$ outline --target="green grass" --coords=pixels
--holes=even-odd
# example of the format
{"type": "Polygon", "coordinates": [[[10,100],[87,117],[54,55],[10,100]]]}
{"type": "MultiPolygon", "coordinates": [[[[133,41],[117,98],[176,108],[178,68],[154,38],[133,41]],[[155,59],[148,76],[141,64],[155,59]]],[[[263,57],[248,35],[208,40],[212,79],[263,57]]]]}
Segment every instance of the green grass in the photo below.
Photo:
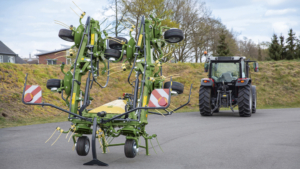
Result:
{"type": "MultiPolygon", "coordinates": [[[[41,85],[43,93],[43,101],[49,103],[65,108],[64,102],[60,99],[60,95],[52,92],[46,88],[46,81],[51,78],[62,79],[63,75],[60,71],[59,65],[50,66],[44,65],[22,65],[6,63],[0,64],[0,128],[53,122],[65,121],[68,119],[56,115],[61,112],[49,107],[33,106],[28,106],[21,103],[22,90],[25,77],[25,73],[29,73],[27,85],[41,85]]],[[[257,103],[258,109],[289,108],[300,107],[300,60],[286,61],[271,61],[259,62],[260,72],[251,72],[252,84],[257,86],[258,99],[257,103]]],[[[163,68],[163,73],[165,77],[177,74],[181,75],[173,80],[184,84],[185,88],[183,94],[172,98],[172,108],[180,106],[188,100],[189,89],[191,84],[193,84],[191,99],[189,104],[177,112],[185,112],[198,111],[198,93],[201,79],[207,77],[207,73],[204,73],[204,64],[188,63],[174,63],[170,64],[165,64],[163,68]]],[[[95,84],[91,92],[91,96],[94,100],[89,108],[95,108],[120,97],[124,92],[131,93],[132,89],[127,82],[127,78],[129,71],[112,74],[107,88],[101,89],[95,84]]],[[[106,76],[101,76],[98,80],[101,84],[105,84],[106,76]]],[[[82,89],[84,89],[86,77],[82,77],[82,89]]],[[[114,64],[114,67],[121,67],[121,64],[114,64]]],[[[120,71],[117,68],[110,72],[120,71]]],[[[130,80],[134,81],[134,74],[130,80]]],[[[66,66],[65,71],[70,67],[66,66]]]]}

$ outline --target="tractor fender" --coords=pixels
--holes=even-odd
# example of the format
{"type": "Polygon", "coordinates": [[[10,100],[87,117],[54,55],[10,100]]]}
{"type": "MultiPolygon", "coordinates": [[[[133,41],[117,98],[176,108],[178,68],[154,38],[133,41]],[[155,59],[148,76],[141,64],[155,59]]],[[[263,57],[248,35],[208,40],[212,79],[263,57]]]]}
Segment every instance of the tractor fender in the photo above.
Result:
{"type": "Polygon", "coordinates": [[[237,79],[235,87],[236,86],[245,86],[249,84],[250,82],[251,84],[251,79],[249,78],[241,78],[237,79]]]}
{"type": "Polygon", "coordinates": [[[204,78],[202,79],[201,80],[201,86],[209,86],[214,87],[215,83],[214,85],[214,80],[211,78],[204,78]]]}

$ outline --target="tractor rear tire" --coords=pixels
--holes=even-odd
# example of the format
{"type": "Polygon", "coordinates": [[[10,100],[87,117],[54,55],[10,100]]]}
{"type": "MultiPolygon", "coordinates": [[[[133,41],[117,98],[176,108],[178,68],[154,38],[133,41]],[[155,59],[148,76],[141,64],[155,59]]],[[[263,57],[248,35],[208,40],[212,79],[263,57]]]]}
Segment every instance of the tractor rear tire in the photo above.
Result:
{"type": "MultiPolygon", "coordinates": [[[[122,50],[122,46],[124,46],[122,44],[112,39],[110,39],[109,42],[109,47],[112,49],[118,50],[122,50]]],[[[124,41],[126,45],[128,43],[127,39],[122,37],[116,37],[113,39],[118,39],[120,41],[124,41]]]]}
{"type": "Polygon", "coordinates": [[[81,156],[86,156],[89,152],[90,146],[90,142],[88,137],[86,136],[81,136],[83,137],[79,137],[76,144],[76,150],[78,155],[81,156]]]}
{"type": "Polygon", "coordinates": [[[206,87],[200,86],[199,95],[199,106],[200,114],[203,116],[211,116],[214,114],[210,111],[212,110],[211,101],[211,89],[210,87],[206,87]]]}
{"type": "Polygon", "coordinates": [[[62,39],[66,41],[73,42],[74,42],[74,36],[72,34],[72,30],[66,29],[60,29],[58,36],[62,39]]]}
{"type": "Polygon", "coordinates": [[[46,87],[51,90],[51,88],[60,88],[61,82],[61,80],[59,79],[49,79],[47,82],[46,87]]]}
{"type": "Polygon", "coordinates": [[[124,152],[126,157],[129,158],[134,158],[136,155],[138,151],[137,148],[136,141],[132,139],[126,139],[126,141],[124,147],[124,152]]]}
{"type": "Polygon", "coordinates": [[[246,86],[241,86],[239,87],[238,98],[237,102],[238,102],[239,115],[242,117],[250,117],[252,113],[252,93],[251,84],[247,84],[246,86]]]}
{"type": "Polygon", "coordinates": [[[105,55],[104,53],[106,59],[113,58],[116,60],[118,60],[121,56],[121,52],[119,50],[113,49],[106,49],[105,51],[105,55]]]}
{"type": "Polygon", "coordinates": [[[184,38],[182,30],[178,29],[171,29],[167,30],[164,34],[164,38],[166,42],[167,41],[169,43],[177,43],[183,40],[183,36],[184,38]]]}
{"type": "MultiPolygon", "coordinates": [[[[184,90],[184,85],[178,82],[172,81],[172,91],[176,91],[178,94],[182,94],[184,90]]],[[[164,87],[166,89],[170,88],[171,83],[169,82],[165,82],[164,87]]]]}
{"type": "Polygon", "coordinates": [[[252,106],[252,112],[253,114],[256,113],[257,101],[257,99],[256,86],[252,86],[252,101],[253,99],[252,106]]]}

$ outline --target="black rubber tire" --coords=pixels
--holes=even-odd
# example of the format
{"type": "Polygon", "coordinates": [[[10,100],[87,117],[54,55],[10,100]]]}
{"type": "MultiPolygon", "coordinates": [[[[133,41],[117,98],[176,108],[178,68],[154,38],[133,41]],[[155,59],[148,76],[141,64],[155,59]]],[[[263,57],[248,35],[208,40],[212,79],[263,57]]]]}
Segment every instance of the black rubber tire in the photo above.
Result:
{"type": "Polygon", "coordinates": [[[81,136],[83,137],[79,137],[76,144],[76,150],[78,155],[81,156],[85,156],[89,153],[90,147],[90,142],[88,137],[86,136],[81,136]],[[88,148],[86,148],[86,145],[88,145],[88,148]]]}
{"type": "Polygon", "coordinates": [[[247,84],[246,86],[240,86],[239,88],[237,104],[238,104],[239,114],[242,117],[250,117],[252,113],[252,95],[251,84],[247,84]]]}
{"type": "MultiPolygon", "coordinates": [[[[178,94],[182,94],[184,90],[184,85],[178,82],[173,81],[172,84],[172,91],[176,91],[178,94]]],[[[171,86],[170,82],[165,82],[164,84],[164,88],[170,88],[170,84],[171,86]]]]}
{"type": "Polygon", "coordinates": [[[252,89],[252,101],[253,99],[252,106],[252,112],[253,114],[256,113],[257,101],[257,100],[256,85],[255,87],[253,84],[252,89]]]}
{"type": "Polygon", "coordinates": [[[177,43],[183,40],[183,34],[182,30],[178,29],[171,29],[167,30],[164,34],[164,38],[166,42],[171,43],[177,43]],[[172,40],[176,40],[174,38],[178,39],[175,41],[172,40]]]}
{"type": "Polygon", "coordinates": [[[135,149],[134,150],[134,146],[136,146],[136,141],[132,139],[127,139],[124,146],[124,152],[126,157],[129,158],[133,158],[135,157],[137,153],[135,149]]]}
{"type": "Polygon", "coordinates": [[[121,52],[119,50],[111,49],[106,49],[105,52],[105,58],[107,59],[111,58],[115,58],[115,60],[118,60],[121,56],[121,52]]]}
{"type": "Polygon", "coordinates": [[[74,36],[72,34],[72,30],[66,29],[60,29],[58,36],[62,39],[66,41],[73,42],[74,42],[74,36]]]}
{"type": "MultiPolygon", "coordinates": [[[[118,50],[122,50],[122,46],[124,46],[118,42],[115,41],[110,39],[109,42],[109,47],[112,49],[118,50]]],[[[121,41],[125,41],[125,44],[129,43],[127,42],[129,41],[125,38],[121,37],[116,37],[113,39],[119,39],[121,41]]]]}
{"type": "Polygon", "coordinates": [[[47,82],[46,86],[48,89],[55,88],[60,88],[61,80],[59,79],[49,79],[47,82]]]}
{"type": "Polygon", "coordinates": [[[200,114],[203,116],[211,116],[214,114],[210,111],[212,110],[211,101],[211,88],[209,87],[200,86],[199,95],[199,106],[200,114]]]}

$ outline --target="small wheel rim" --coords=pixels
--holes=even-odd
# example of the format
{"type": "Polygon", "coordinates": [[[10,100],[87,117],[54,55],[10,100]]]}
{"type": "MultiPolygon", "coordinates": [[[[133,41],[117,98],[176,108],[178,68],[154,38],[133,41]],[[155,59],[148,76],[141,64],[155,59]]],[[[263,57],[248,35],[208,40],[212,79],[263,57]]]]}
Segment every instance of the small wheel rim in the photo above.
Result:
{"type": "Polygon", "coordinates": [[[175,43],[180,41],[182,39],[179,37],[170,37],[169,39],[168,37],[168,42],[175,43]]]}
{"type": "Polygon", "coordinates": [[[136,141],[134,141],[133,146],[133,152],[135,155],[138,151],[138,149],[136,145],[136,141]]]}
{"type": "Polygon", "coordinates": [[[85,143],[85,152],[88,153],[89,149],[89,142],[87,140],[85,143]]]}

